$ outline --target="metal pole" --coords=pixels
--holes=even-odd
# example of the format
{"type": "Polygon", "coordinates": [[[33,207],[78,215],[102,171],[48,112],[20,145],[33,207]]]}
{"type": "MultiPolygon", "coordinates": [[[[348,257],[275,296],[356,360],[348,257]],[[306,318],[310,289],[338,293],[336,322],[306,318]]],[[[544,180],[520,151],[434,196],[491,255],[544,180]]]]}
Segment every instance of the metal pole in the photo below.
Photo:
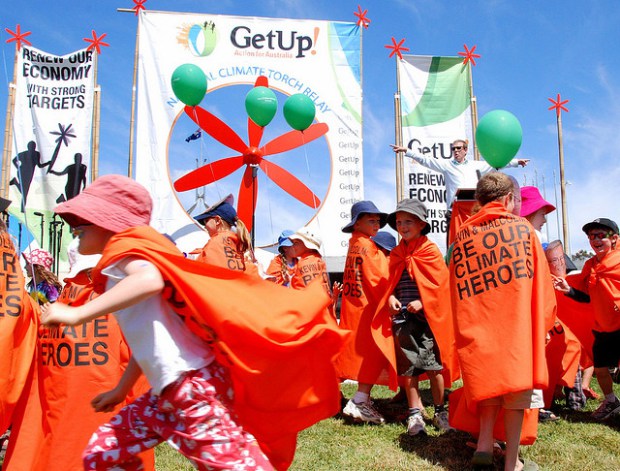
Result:
{"type": "Polygon", "coordinates": [[[473,150],[474,160],[480,160],[480,154],[475,141],[475,133],[478,124],[477,103],[473,88],[473,76],[471,62],[467,63],[469,79],[470,101],[471,105],[472,131],[472,142],[470,146],[473,150]]]}
{"type": "Polygon", "coordinates": [[[555,200],[556,212],[557,235],[557,238],[560,239],[560,227],[561,229],[560,220],[560,211],[556,209],[559,207],[558,200],[556,181],[556,173],[554,168],[553,173],[553,183],[555,200]]]}
{"type": "MultiPolygon", "coordinates": [[[[398,146],[403,146],[402,126],[401,103],[400,99],[401,95],[400,79],[399,70],[398,58],[396,55],[396,80],[397,90],[394,96],[395,128],[395,144],[398,146]]],[[[404,188],[403,181],[404,183],[404,157],[403,153],[398,153],[396,156],[396,194],[397,202],[403,200],[404,196],[403,192],[404,188]]]]}
{"type": "Polygon", "coordinates": [[[18,51],[16,46],[15,52],[13,74],[13,81],[9,85],[9,92],[8,96],[4,137],[5,135],[2,163],[2,177],[0,183],[0,196],[7,198],[9,193],[10,170],[13,135],[13,116],[15,107],[15,103],[17,76],[18,51]]]}

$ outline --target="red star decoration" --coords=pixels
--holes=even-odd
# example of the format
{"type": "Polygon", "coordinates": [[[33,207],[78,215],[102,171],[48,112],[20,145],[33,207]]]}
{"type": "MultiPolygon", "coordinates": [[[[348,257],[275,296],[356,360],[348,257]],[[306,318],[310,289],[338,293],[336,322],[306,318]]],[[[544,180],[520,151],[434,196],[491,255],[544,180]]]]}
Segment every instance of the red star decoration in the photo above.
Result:
{"type": "Polygon", "coordinates": [[[98,55],[102,52],[100,48],[102,46],[110,47],[108,43],[102,41],[107,35],[107,33],[103,33],[101,36],[97,37],[96,31],[92,30],[92,39],[88,38],[83,38],[84,41],[91,43],[86,50],[96,49],[98,55]]]}
{"type": "Polygon", "coordinates": [[[401,39],[397,44],[394,37],[391,38],[392,42],[392,45],[386,45],[383,47],[390,49],[392,49],[392,51],[389,55],[390,58],[394,56],[395,53],[398,57],[398,58],[402,60],[402,52],[408,52],[409,48],[402,46],[405,40],[406,39],[401,39]]]}
{"type": "Polygon", "coordinates": [[[358,11],[353,13],[357,18],[358,16],[358,20],[356,24],[357,26],[361,26],[367,29],[371,21],[367,16],[368,10],[366,9],[362,11],[362,9],[360,5],[358,5],[358,11]]]}
{"type": "Polygon", "coordinates": [[[458,55],[464,57],[463,63],[464,65],[471,61],[472,65],[474,66],[476,65],[475,58],[479,58],[482,57],[478,54],[475,54],[475,50],[477,46],[475,44],[470,50],[467,45],[464,45],[465,52],[458,52],[458,55]]]}
{"type": "Polygon", "coordinates": [[[21,33],[21,29],[20,24],[16,24],[16,33],[7,28],[4,30],[13,37],[5,41],[9,43],[15,40],[18,52],[21,48],[22,43],[31,46],[31,44],[28,40],[24,39],[32,33],[28,31],[28,32],[21,33]]]}
{"type": "Polygon", "coordinates": [[[570,101],[568,99],[561,102],[561,98],[559,93],[557,94],[557,99],[555,100],[551,99],[553,98],[548,98],[548,99],[553,105],[547,109],[550,110],[554,109],[556,110],[556,114],[559,118],[561,111],[564,111],[569,112],[569,111],[564,105],[570,101]]]}
{"type": "Polygon", "coordinates": [[[147,0],[133,0],[135,6],[133,9],[135,12],[136,17],[138,15],[140,10],[145,10],[146,12],[146,8],[144,6],[144,2],[145,4],[147,0]]]}

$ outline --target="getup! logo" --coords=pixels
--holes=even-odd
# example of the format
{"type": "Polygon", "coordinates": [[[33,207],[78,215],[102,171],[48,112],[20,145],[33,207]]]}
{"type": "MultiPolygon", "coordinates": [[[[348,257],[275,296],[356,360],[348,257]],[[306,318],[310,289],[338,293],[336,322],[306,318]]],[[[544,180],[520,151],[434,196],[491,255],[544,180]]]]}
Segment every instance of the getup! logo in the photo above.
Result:
{"type": "Polygon", "coordinates": [[[181,32],[178,37],[179,42],[186,45],[193,55],[199,57],[205,57],[210,55],[215,50],[218,40],[218,31],[215,22],[208,20],[200,24],[189,25],[182,27],[181,32]]]}

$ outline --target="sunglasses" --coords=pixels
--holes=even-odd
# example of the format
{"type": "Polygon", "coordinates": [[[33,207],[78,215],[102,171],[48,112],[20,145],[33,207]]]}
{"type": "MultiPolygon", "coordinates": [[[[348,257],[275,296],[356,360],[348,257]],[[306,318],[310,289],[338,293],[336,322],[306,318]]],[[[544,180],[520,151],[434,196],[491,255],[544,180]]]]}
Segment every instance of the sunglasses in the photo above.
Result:
{"type": "Polygon", "coordinates": [[[604,232],[590,233],[587,235],[589,240],[591,241],[598,240],[602,240],[610,237],[614,234],[610,231],[608,232],[604,232]]]}
{"type": "Polygon", "coordinates": [[[453,151],[459,151],[465,147],[462,146],[454,146],[452,147],[453,151]]]}

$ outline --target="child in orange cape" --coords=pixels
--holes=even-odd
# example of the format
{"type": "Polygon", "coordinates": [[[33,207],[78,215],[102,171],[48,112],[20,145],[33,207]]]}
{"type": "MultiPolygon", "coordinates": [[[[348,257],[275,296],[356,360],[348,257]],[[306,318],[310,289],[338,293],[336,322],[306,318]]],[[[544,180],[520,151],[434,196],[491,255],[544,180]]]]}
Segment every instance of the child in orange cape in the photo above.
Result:
{"type": "MultiPolygon", "coordinates": [[[[377,382],[387,384],[388,378],[386,373],[390,365],[388,358],[393,355],[393,344],[390,334],[383,331],[375,333],[380,338],[376,339],[371,325],[382,295],[387,287],[388,275],[387,258],[371,239],[386,224],[387,214],[382,212],[370,201],[358,201],[351,207],[351,222],[343,227],[342,231],[351,235],[343,277],[340,328],[351,330],[353,334],[342,353],[338,356],[336,365],[341,377],[358,381],[358,390],[344,407],[343,414],[356,421],[378,424],[384,423],[384,418],[372,405],[370,398],[371,387],[377,382]]],[[[393,370],[392,387],[396,389],[396,376],[393,370]]]]}
{"type": "Polygon", "coordinates": [[[253,259],[253,250],[251,242],[251,237],[244,223],[237,217],[237,213],[233,206],[234,197],[230,194],[211,206],[203,213],[194,218],[206,228],[210,238],[198,255],[196,260],[202,262],[227,268],[232,270],[245,271],[252,274],[258,275],[258,271],[253,259]]]}
{"type": "Polygon", "coordinates": [[[61,323],[78,325],[112,311],[133,353],[126,371],[115,389],[96,397],[92,403],[97,410],[105,410],[121,401],[139,373],[143,371],[153,389],[125,407],[93,435],[83,455],[85,469],[111,468],[138,469],[141,464],[137,454],[167,440],[199,469],[284,469],[292,462],[297,431],[335,412],[339,401],[337,380],[330,361],[342,344],[342,336],[326,310],[330,300],[321,290],[310,287],[303,292],[293,292],[244,273],[186,259],[170,240],[149,227],[152,201],[146,189],[126,176],[110,175],[99,178],[76,197],[58,206],[55,211],[71,225],[80,238],[79,251],[83,254],[103,254],[93,273],[93,287],[100,295],[82,306],[72,307],[58,303],[42,306],[42,321],[47,324],[61,323]],[[302,368],[313,370],[312,387],[302,373],[302,368]],[[285,384],[288,390],[286,401],[278,398],[285,384]],[[262,452],[270,454],[271,464],[262,452]]]}
{"type": "Polygon", "coordinates": [[[266,271],[268,280],[280,285],[288,287],[295,270],[298,261],[293,246],[293,241],[288,238],[293,235],[293,231],[289,230],[284,230],[278,238],[278,253],[271,261],[266,271]]]}
{"type": "Polygon", "coordinates": [[[439,248],[425,236],[431,230],[426,218],[426,207],[419,200],[407,199],[399,202],[395,211],[388,216],[388,224],[399,232],[402,241],[390,252],[390,280],[388,304],[392,320],[392,329],[395,341],[396,364],[398,375],[404,377],[409,409],[406,432],[410,435],[426,434],[425,425],[421,412],[421,400],[418,387],[419,377],[424,373],[429,377],[435,410],[433,424],[441,431],[451,430],[448,419],[448,413],[444,405],[444,377],[442,373],[445,364],[449,385],[458,373],[458,367],[454,362],[455,358],[449,285],[449,274],[439,248]]]}
{"type": "Polygon", "coordinates": [[[544,389],[548,383],[545,349],[546,332],[552,327],[555,316],[555,299],[548,266],[541,245],[531,225],[524,219],[511,213],[515,204],[514,183],[505,174],[494,172],[481,177],[476,188],[476,198],[481,206],[480,211],[466,220],[457,233],[450,263],[450,281],[456,345],[463,381],[464,398],[470,409],[477,411],[480,426],[477,447],[471,463],[476,466],[490,466],[493,462],[493,436],[495,423],[499,413],[503,410],[506,435],[506,451],[504,467],[505,471],[522,470],[526,464],[518,456],[519,446],[525,409],[542,407],[542,396],[534,389],[544,389]]]}
{"type": "Polygon", "coordinates": [[[587,261],[579,274],[573,275],[568,279],[570,287],[563,278],[556,278],[556,288],[570,295],[570,291],[588,295],[594,314],[594,339],[592,350],[594,365],[594,372],[605,397],[603,402],[591,416],[599,421],[620,413],[620,401],[613,391],[613,382],[609,369],[618,368],[620,360],[620,282],[620,249],[618,245],[620,239],[617,223],[607,218],[598,218],[584,225],[582,229],[586,234],[595,255],[587,261]]]}

